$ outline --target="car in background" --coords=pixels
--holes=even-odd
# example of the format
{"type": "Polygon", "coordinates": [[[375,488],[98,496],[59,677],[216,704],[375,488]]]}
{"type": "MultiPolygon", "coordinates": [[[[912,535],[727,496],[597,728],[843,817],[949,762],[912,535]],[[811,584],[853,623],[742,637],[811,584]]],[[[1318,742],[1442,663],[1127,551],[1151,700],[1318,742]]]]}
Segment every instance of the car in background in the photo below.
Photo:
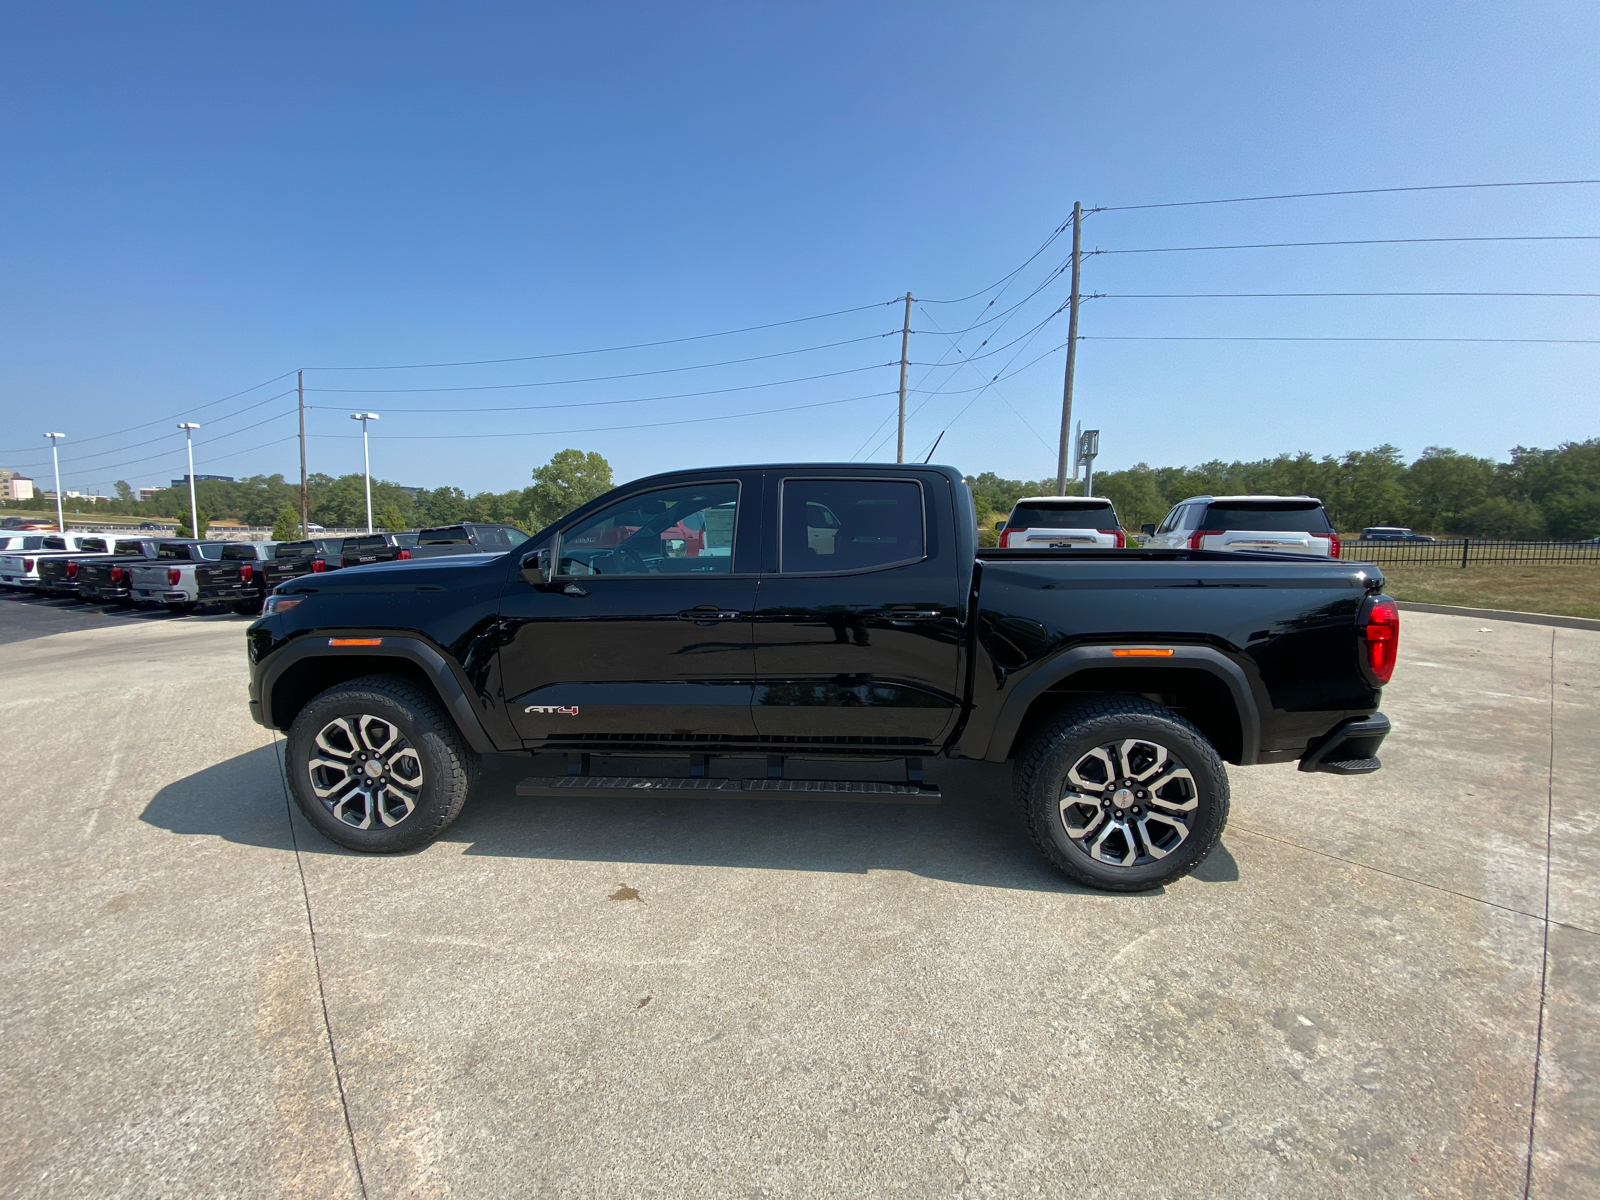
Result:
{"type": "Polygon", "coordinates": [[[418,543],[419,533],[415,531],[377,533],[345,538],[340,557],[341,568],[347,568],[371,563],[409,559],[418,543]]]}
{"type": "Polygon", "coordinates": [[[65,557],[84,550],[97,542],[96,549],[104,549],[104,539],[93,535],[48,533],[42,536],[36,551],[11,552],[0,554],[0,587],[33,590],[38,584],[38,569],[41,561],[58,557],[65,557]]]}
{"type": "Polygon", "coordinates": [[[0,529],[10,530],[44,532],[55,532],[55,523],[46,519],[29,517],[7,517],[0,520],[0,529]]]}
{"type": "Polygon", "coordinates": [[[1364,528],[1359,536],[1362,541],[1405,541],[1423,543],[1432,543],[1436,541],[1432,536],[1417,534],[1412,529],[1404,527],[1393,527],[1378,526],[1364,528]]]}
{"type": "Polygon", "coordinates": [[[448,526],[425,529],[418,532],[416,546],[410,550],[410,558],[420,558],[473,553],[502,553],[521,545],[530,536],[515,526],[495,524],[467,522],[448,526]]]}
{"type": "Polygon", "coordinates": [[[174,612],[190,612],[197,606],[199,599],[195,570],[201,563],[220,560],[224,548],[232,543],[216,541],[173,540],[161,542],[154,560],[131,565],[130,599],[136,606],[165,607],[174,612]]]}
{"type": "Polygon", "coordinates": [[[264,594],[269,594],[280,585],[294,578],[309,574],[340,569],[344,538],[311,538],[303,540],[278,543],[273,557],[261,564],[264,594]]]}
{"type": "Polygon", "coordinates": [[[84,572],[89,565],[117,558],[138,560],[154,556],[155,544],[153,539],[120,539],[104,537],[85,538],[79,553],[41,559],[38,568],[39,579],[35,589],[39,594],[59,598],[87,598],[82,591],[84,572]]]}
{"type": "Polygon", "coordinates": [[[1143,527],[1145,548],[1267,552],[1340,558],[1342,545],[1320,499],[1308,496],[1203,496],[1189,497],[1175,506],[1159,526],[1147,524],[1143,527]]]}
{"type": "Polygon", "coordinates": [[[154,560],[163,539],[154,538],[117,538],[113,547],[113,554],[81,560],[76,574],[78,595],[83,600],[96,603],[130,604],[131,569],[134,564],[154,560]]]}
{"type": "Polygon", "coordinates": [[[1102,497],[1037,496],[1020,499],[1015,504],[1007,520],[995,523],[1000,535],[999,548],[1079,548],[1090,549],[1123,548],[1127,545],[1127,536],[1110,500],[1102,497]]]}
{"type": "Polygon", "coordinates": [[[265,564],[272,560],[279,543],[267,541],[225,543],[219,561],[199,563],[195,568],[196,606],[224,605],[240,615],[253,616],[260,614],[265,595],[265,564]]]}

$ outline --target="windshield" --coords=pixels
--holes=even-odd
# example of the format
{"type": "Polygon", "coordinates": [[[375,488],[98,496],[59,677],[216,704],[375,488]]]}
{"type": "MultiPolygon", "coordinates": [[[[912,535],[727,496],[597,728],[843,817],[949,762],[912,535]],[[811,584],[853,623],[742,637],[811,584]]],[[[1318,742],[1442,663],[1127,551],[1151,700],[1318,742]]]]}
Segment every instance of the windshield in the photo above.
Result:
{"type": "Polygon", "coordinates": [[[1200,527],[1206,530],[1268,532],[1299,532],[1322,536],[1334,532],[1321,504],[1301,502],[1259,502],[1244,504],[1210,504],[1200,527]]]}
{"type": "Polygon", "coordinates": [[[1098,506],[1019,505],[1015,508],[1007,525],[1007,529],[1024,530],[1037,528],[1113,530],[1120,527],[1112,505],[1108,502],[1098,506]]]}

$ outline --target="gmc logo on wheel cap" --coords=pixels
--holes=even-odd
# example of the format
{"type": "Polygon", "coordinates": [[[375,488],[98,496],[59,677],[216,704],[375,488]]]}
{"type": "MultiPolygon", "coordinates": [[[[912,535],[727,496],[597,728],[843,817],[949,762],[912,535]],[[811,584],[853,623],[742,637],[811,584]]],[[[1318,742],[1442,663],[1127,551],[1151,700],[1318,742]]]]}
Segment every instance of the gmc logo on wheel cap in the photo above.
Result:
{"type": "Polygon", "coordinates": [[[549,714],[554,715],[577,716],[579,712],[579,707],[575,705],[571,706],[548,706],[534,705],[525,707],[525,713],[549,714]]]}

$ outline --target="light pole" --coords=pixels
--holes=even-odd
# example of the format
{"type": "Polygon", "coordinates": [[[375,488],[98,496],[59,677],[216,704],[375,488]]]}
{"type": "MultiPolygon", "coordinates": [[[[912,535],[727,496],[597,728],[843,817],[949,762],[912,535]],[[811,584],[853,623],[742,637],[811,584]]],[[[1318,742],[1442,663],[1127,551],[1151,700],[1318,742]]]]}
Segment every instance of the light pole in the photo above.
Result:
{"type": "Polygon", "coordinates": [[[199,423],[180,423],[177,427],[185,431],[188,454],[188,479],[191,502],[191,536],[199,541],[200,535],[196,498],[193,455],[192,448],[192,431],[200,427],[199,423]]]}
{"type": "Polygon", "coordinates": [[[64,438],[64,433],[53,432],[42,435],[52,441],[52,454],[54,466],[56,503],[58,518],[58,532],[65,533],[62,503],[62,495],[59,471],[58,442],[64,438]]]}
{"type": "Polygon", "coordinates": [[[363,442],[367,529],[368,534],[373,533],[373,526],[370,469],[370,458],[368,438],[368,421],[379,419],[379,414],[364,412],[350,414],[351,419],[361,421],[363,429],[363,442]]]}

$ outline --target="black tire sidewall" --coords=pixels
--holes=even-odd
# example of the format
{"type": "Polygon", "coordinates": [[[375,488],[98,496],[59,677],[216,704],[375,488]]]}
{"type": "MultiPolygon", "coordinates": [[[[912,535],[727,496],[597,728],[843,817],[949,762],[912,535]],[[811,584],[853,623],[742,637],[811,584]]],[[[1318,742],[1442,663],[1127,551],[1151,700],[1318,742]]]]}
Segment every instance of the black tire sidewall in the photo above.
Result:
{"type": "Polygon", "coordinates": [[[1207,856],[1219,838],[1229,810],[1229,786],[1225,770],[1213,747],[1188,723],[1169,715],[1143,712],[1128,712],[1087,717],[1058,726],[1030,776],[1024,803],[1033,836],[1047,856],[1064,873],[1093,887],[1132,891],[1157,887],[1188,874],[1207,856]],[[1088,750],[1131,737],[1161,745],[1193,774],[1199,801],[1187,838],[1177,849],[1162,859],[1129,867],[1117,867],[1094,860],[1069,838],[1060,818],[1059,799],[1066,786],[1067,773],[1088,750]]]}
{"type": "Polygon", "coordinates": [[[286,768],[292,793],[301,812],[325,837],[348,848],[371,853],[393,853],[411,850],[431,840],[459,813],[467,781],[465,755],[444,715],[405,693],[409,688],[390,689],[380,681],[362,680],[328,690],[309,702],[294,719],[286,739],[286,768]],[[397,825],[361,830],[336,819],[312,790],[308,761],[316,752],[315,737],[332,719],[370,715],[393,723],[422,759],[424,781],[421,795],[411,815],[397,825]]]}

